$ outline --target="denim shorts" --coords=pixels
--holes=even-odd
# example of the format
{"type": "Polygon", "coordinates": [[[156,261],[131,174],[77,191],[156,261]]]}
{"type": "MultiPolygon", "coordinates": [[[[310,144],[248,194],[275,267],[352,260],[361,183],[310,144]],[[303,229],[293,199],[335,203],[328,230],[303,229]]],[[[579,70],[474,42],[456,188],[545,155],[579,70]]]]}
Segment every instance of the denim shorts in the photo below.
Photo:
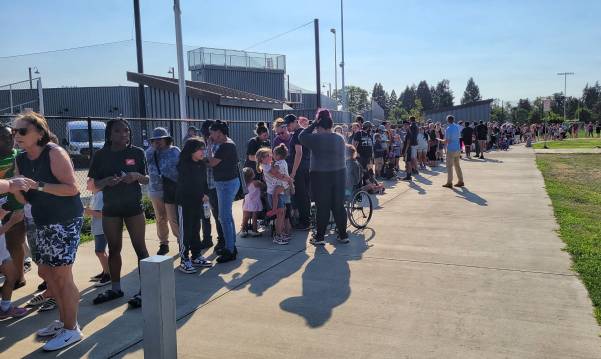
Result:
{"type": "MultiPolygon", "coordinates": [[[[284,194],[280,194],[278,198],[278,203],[277,208],[285,208],[287,203],[290,203],[290,200],[288,196],[284,194]]],[[[273,209],[273,199],[272,194],[268,194],[267,196],[269,207],[273,209]]]]}
{"type": "Polygon", "coordinates": [[[95,248],[95,252],[98,253],[103,253],[106,251],[107,245],[107,241],[104,234],[100,234],[98,235],[94,235],[95,248]]]}

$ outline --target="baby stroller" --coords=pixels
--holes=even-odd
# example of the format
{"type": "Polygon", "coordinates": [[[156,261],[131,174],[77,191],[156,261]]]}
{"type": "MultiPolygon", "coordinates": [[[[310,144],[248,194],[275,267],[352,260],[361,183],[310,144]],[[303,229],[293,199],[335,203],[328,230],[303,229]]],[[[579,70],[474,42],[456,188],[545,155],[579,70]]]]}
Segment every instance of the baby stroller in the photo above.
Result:
{"type": "Polygon", "coordinates": [[[507,139],[508,138],[502,137],[501,138],[499,141],[499,150],[507,151],[509,148],[509,143],[507,139]]]}

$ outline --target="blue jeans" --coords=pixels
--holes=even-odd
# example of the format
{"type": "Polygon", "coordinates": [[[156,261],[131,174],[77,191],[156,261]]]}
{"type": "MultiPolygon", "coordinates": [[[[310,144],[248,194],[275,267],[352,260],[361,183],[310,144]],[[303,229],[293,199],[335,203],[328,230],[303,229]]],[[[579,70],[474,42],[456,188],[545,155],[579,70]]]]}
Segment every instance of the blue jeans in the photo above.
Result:
{"type": "Polygon", "coordinates": [[[222,227],[225,240],[225,247],[228,251],[233,252],[235,248],[236,233],[232,210],[233,202],[236,195],[239,189],[240,183],[239,178],[235,178],[228,181],[215,181],[215,186],[217,191],[219,215],[219,221],[222,227]]]}

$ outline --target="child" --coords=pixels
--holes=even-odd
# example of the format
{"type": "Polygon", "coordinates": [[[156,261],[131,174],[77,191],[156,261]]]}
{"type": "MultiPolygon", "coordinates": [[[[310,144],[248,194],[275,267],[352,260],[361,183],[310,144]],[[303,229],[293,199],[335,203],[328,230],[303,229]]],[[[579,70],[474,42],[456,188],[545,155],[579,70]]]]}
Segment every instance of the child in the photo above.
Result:
{"type": "Polygon", "coordinates": [[[384,158],[386,155],[386,149],[384,143],[383,143],[381,134],[377,133],[374,137],[375,141],[374,146],[374,154],[375,170],[375,174],[376,178],[382,177],[382,171],[384,164],[384,158]]]}
{"type": "Polygon", "coordinates": [[[178,174],[178,184],[176,192],[176,200],[178,207],[180,231],[179,242],[181,263],[177,269],[184,273],[191,274],[197,272],[197,267],[211,267],[212,263],[201,255],[202,247],[200,237],[201,224],[204,213],[203,205],[209,202],[206,164],[202,161],[205,156],[206,145],[199,137],[192,137],[187,140],[181,152],[177,166],[178,174]]]}
{"type": "Polygon", "coordinates": [[[257,218],[258,214],[264,209],[261,200],[261,190],[263,186],[262,182],[255,180],[255,173],[251,167],[244,167],[243,172],[247,186],[248,192],[245,196],[243,203],[243,218],[241,228],[241,236],[245,237],[250,234],[252,237],[261,236],[258,231],[257,218]],[[248,232],[248,223],[252,218],[252,229],[248,232]]]}
{"type": "Polygon", "coordinates": [[[402,146],[401,136],[399,134],[395,134],[393,138],[392,145],[392,152],[394,156],[395,169],[397,172],[400,171],[400,162],[402,146]]]}
{"type": "Polygon", "coordinates": [[[94,180],[88,177],[87,185],[87,189],[93,193],[93,195],[88,206],[84,209],[84,214],[91,217],[91,233],[94,237],[95,247],[95,253],[101,265],[102,272],[90,279],[90,281],[95,282],[94,287],[101,287],[111,283],[108,265],[108,255],[106,251],[107,246],[107,242],[105,238],[102,223],[103,192],[98,190],[94,185],[94,180]]]}
{"type": "Polygon", "coordinates": [[[283,193],[286,189],[290,188],[293,181],[287,174],[288,170],[285,160],[288,151],[284,144],[274,147],[275,161],[272,166],[273,152],[267,148],[263,148],[258,151],[256,155],[257,159],[257,167],[258,172],[263,173],[265,181],[267,185],[268,201],[272,209],[266,215],[271,216],[276,215],[276,222],[275,226],[276,234],[274,237],[274,243],[282,245],[289,244],[291,226],[289,220],[285,219],[286,210],[287,196],[283,193]]]}
{"type": "Polygon", "coordinates": [[[356,159],[357,155],[355,147],[350,144],[346,144],[346,175],[345,198],[350,199],[354,191],[355,191],[361,188],[363,176],[362,172],[362,168],[360,164],[356,159]]]}
{"type": "MultiPolygon", "coordinates": [[[[2,297],[0,304],[0,319],[13,318],[17,318],[25,316],[28,312],[26,309],[17,307],[12,304],[11,299],[14,286],[19,272],[12,261],[9,253],[6,247],[6,241],[4,233],[7,231],[4,225],[0,229],[0,270],[5,276],[5,280],[1,290],[2,297]]],[[[0,218],[4,218],[8,212],[0,207],[0,218]]]]}

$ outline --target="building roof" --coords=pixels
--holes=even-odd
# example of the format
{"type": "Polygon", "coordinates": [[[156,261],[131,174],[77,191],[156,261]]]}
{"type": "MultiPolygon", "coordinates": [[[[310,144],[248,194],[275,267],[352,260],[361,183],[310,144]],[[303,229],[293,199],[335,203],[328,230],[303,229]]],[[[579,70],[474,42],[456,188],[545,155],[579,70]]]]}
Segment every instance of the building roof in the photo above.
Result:
{"type": "Polygon", "coordinates": [[[424,111],[424,115],[428,115],[436,113],[445,112],[461,109],[472,107],[480,106],[492,103],[495,100],[491,99],[486,99],[488,100],[482,100],[460,105],[442,108],[437,109],[433,110],[424,111]]]}
{"type": "MultiPolygon", "coordinates": [[[[187,96],[194,97],[223,106],[245,107],[269,109],[282,109],[285,102],[274,99],[218,85],[197,81],[186,81],[186,88],[187,96]]],[[[166,91],[178,93],[179,91],[178,79],[131,72],[127,72],[127,80],[155,88],[161,89],[166,91]]]]}

